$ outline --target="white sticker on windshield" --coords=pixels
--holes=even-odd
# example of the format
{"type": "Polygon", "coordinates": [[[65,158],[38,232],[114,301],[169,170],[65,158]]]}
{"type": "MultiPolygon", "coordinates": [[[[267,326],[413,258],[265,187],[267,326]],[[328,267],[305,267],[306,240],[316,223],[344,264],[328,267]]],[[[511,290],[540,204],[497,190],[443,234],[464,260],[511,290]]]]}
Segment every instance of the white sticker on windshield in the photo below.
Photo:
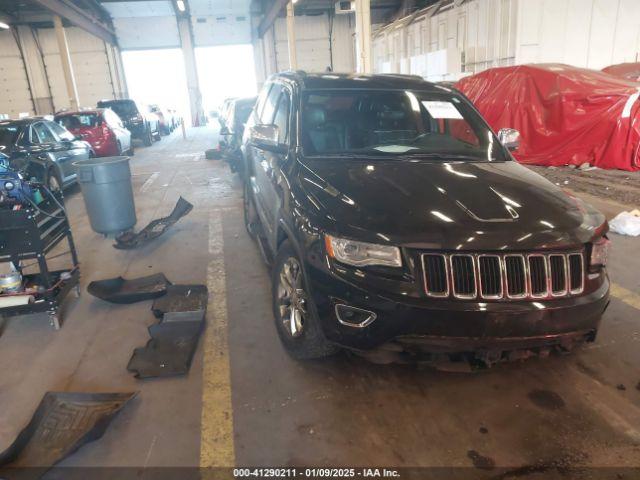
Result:
{"type": "Polygon", "coordinates": [[[454,104],[446,101],[422,101],[422,103],[429,113],[434,119],[462,119],[462,116],[454,104]]]}

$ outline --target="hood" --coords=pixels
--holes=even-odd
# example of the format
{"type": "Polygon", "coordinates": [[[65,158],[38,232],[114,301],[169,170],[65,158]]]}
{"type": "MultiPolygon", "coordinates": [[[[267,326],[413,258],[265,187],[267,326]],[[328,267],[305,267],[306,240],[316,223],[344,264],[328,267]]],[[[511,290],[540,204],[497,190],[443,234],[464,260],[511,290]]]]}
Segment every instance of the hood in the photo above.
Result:
{"type": "Polygon", "coordinates": [[[332,158],[306,158],[300,170],[300,183],[311,205],[323,222],[320,226],[335,234],[365,241],[379,241],[417,248],[472,250],[524,250],[578,246],[587,242],[607,228],[604,216],[585,203],[571,196],[544,178],[515,162],[475,162],[410,159],[404,160],[332,158]]]}

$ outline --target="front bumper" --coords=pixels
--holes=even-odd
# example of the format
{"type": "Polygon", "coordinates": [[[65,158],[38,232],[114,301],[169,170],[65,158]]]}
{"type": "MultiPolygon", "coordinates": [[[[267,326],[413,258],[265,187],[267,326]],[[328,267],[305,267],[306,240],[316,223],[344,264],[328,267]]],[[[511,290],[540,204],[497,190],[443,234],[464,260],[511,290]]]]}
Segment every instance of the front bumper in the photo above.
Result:
{"type": "Polygon", "coordinates": [[[331,341],[344,347],[357,350],[369,350],[391,342],[433,352],[459,353],[471,351],[500,349],[505,350],[554,345],[559,345],[580,338],[593,341],[601,318],[609,302],[609,283],[606,274],[602,274],[602,280],[596,288],[580,296],[533,301],[471,301],[406,297],[398,295],[376,293],[347,281],[330,271],[307,264],[307,276],[310,292],[325,336],[331,341]],[[336,303],[374,312],[377,318],[365,327],[358,328],[340,323],[337,318],[336,303]]]}

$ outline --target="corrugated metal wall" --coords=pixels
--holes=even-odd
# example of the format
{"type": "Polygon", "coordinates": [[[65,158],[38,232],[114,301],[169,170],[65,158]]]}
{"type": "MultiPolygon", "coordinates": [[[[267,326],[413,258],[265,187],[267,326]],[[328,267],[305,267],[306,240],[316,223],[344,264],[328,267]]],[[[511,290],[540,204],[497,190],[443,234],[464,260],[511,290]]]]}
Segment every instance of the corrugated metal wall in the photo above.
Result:
{"type": "Polygon", "coordinates": [[[380,72],[396,72],[417,74],[433,80],[456,79],[465,73],[478,71],[494,66],[509,65],[515,63],[516,49],[516,29],[518,6],[518,0],[470,0],[456,7],[440,10],[438,5],[399,20],[374,33],[373,48],[374,70],[380,72]]]}
{"type": "Polygon", "coordinates": [[[0,114],[7,115],[12,118],[17,117],[20,113],[33,111],[33,106],[23,62],[17,45],[11,31],[0,31],[0,114]]]}
{"type": "Polygon", "coordinates": [[[416,73],[432,80],[454,80],[466,74],[480,71],[491,67],[534,62],[559,62],[579,66],[599,69],[612,64],[628,61],[638,61],[640,54],[640,0],[469,0],[457,6],[438,12],[438,5],[386,26],[375,34],[373,44],[374,70],[380,72],[416,73]]]}
{"type": "Polygon", "coordinates": [[[557,62],[598,69],[617,63],[640,61],[640,0],[521,0],[521,12],[518,19],[518,42],[517,57],[518,63],[541,62],[557,62]]]}

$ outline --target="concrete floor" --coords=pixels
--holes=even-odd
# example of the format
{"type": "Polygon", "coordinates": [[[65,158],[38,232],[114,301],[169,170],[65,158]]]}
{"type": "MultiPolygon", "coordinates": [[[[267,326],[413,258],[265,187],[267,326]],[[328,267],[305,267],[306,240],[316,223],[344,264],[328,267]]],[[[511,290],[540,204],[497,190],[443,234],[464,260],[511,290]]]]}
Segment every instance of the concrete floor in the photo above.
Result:
{"type": "Polygon", "coordinates": [[[380,366],[343,354],[324,361],[301,363],[289,358],[279,343],[271,315],[268,271],[243,227],[240,183],[222,162],[205,160],[202,152],[215,142],[213,129],[190,129],[185,142],[178,131],[149,148],[139,148],[131,161],[139,227],[169,212],[181,194],[195,205],[195,209],[158,240],[138,251],[120,251],[90,228],[80,193],[74,186],[66,198],[81,261],[83,292],[90,281],[117,276],[135,277],[162,271],[173,283],[206,283],[210,290],[208,324],[189,374],[180,378],[139,381],[125,370],[133,349],[147,343],[147,327],[154,322],[149,301],[125,306],[107,304],[87,294],[67,302],[63,328],[55,333],[42,316],[23,317],[6,320],[0,342],[0,451],[8,445],[29,419],[45,391],[140,391],[136,399],[113,421],[103,438],[87,445],[61,463],[65,466],[203,466],[232,465],[285,466],[424,466],[467,467],[479,477],[494,474],[480,467],[505,466],[508,475],[540,478],[563,474],[566,468],[587,466],[640,467],[640,275],[639,240],[612,235],[614,249],[609,269],[616,288],[597,342],[571,354],[500,366],[475,374],[444,373],[408,366],[380,366]]]}

